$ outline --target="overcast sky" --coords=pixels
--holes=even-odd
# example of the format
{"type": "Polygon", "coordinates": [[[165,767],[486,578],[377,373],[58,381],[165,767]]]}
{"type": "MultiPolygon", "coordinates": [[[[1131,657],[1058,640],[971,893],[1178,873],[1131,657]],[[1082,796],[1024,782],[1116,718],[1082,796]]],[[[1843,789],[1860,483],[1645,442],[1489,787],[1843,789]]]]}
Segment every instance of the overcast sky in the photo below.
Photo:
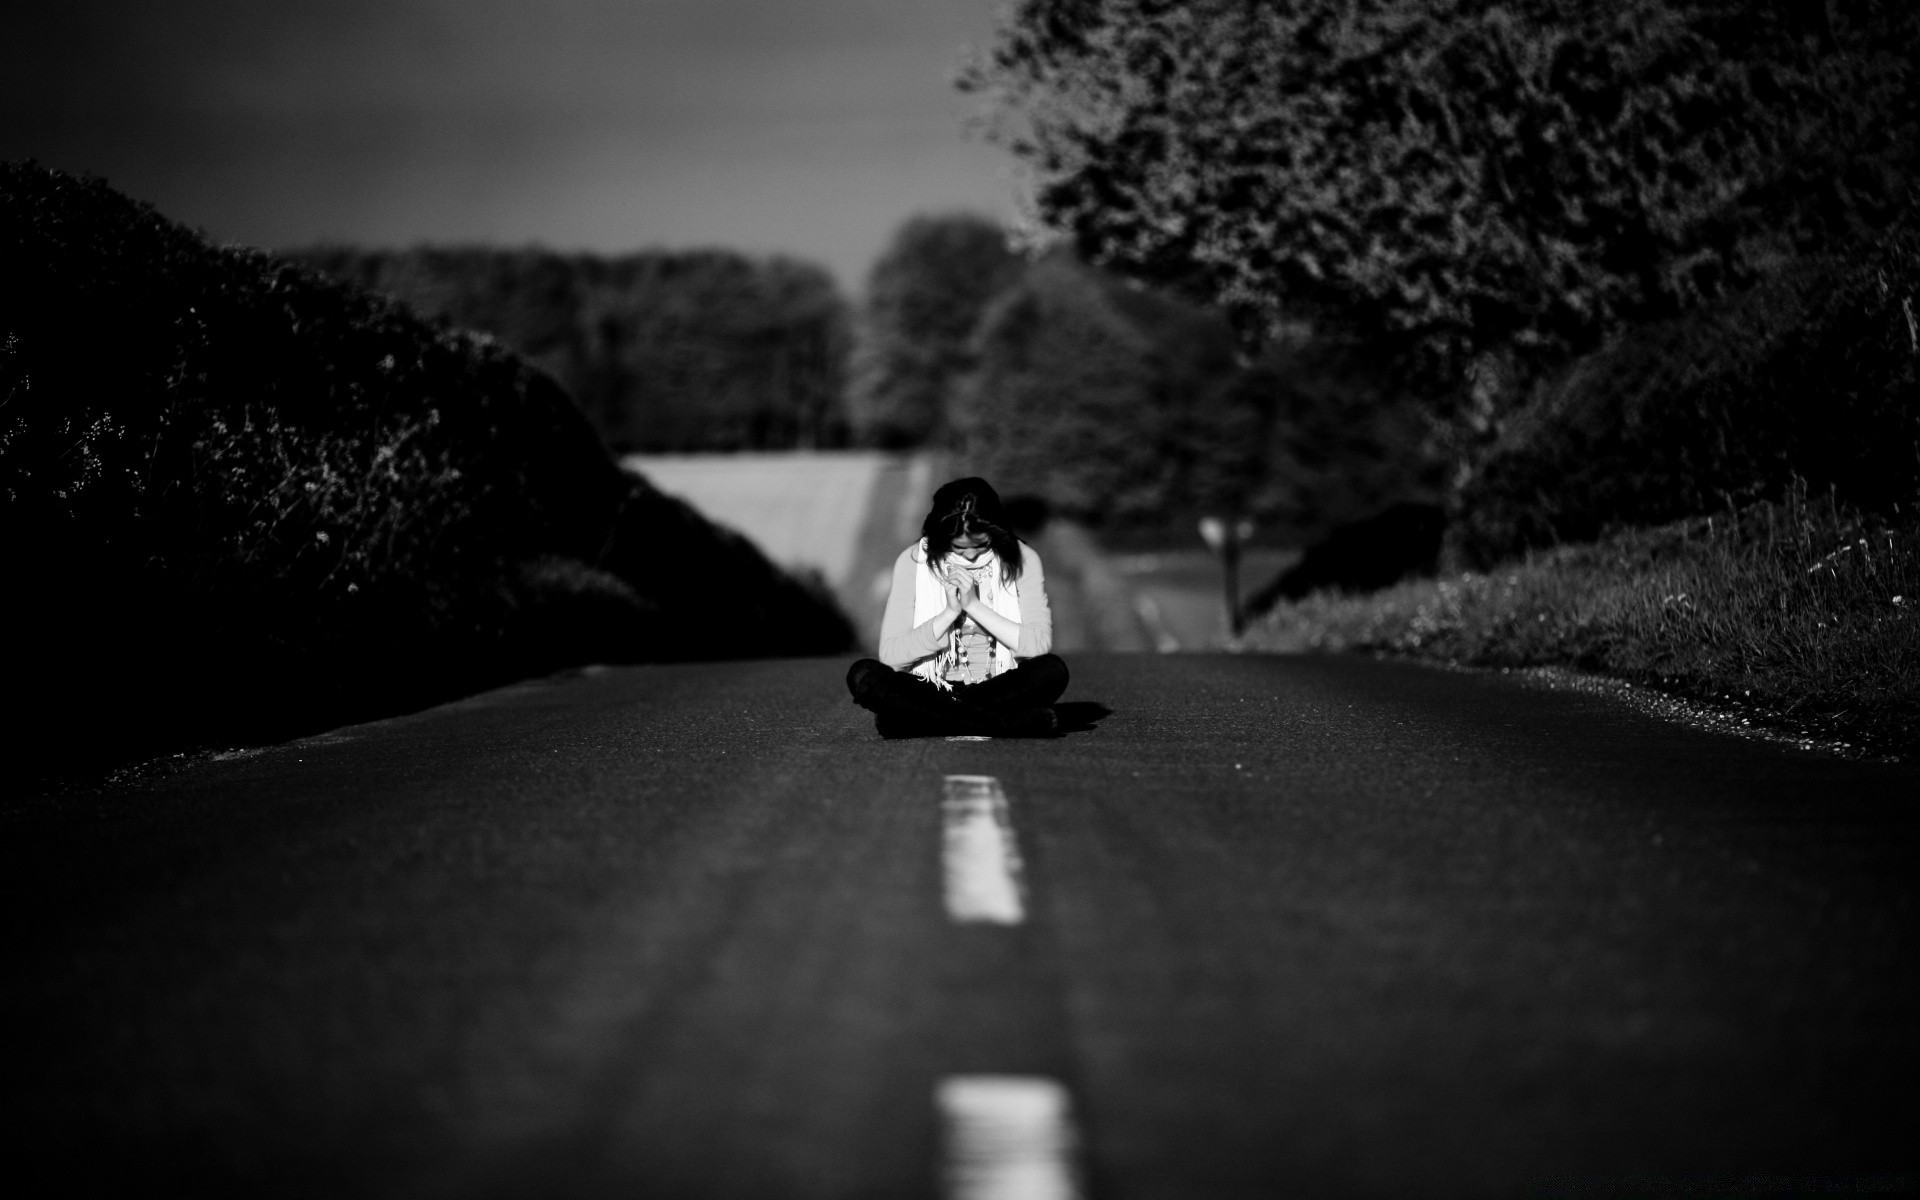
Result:
{"type": "Polygon", "coordinates": [[[276,247],[326,240],[378,245],[471,241],[607,250],[704,244],[793,253],[825,263],[853,287],[899,221],[914,212],[965,209],[1011,216],[1014,196],[1005,155],[962,134],[969,103],[950,84],[967,48],[988,44],[999,0],[48,0],[10,5],[0,43],[0,157],[90,172],[221,240],[276,247]]]}

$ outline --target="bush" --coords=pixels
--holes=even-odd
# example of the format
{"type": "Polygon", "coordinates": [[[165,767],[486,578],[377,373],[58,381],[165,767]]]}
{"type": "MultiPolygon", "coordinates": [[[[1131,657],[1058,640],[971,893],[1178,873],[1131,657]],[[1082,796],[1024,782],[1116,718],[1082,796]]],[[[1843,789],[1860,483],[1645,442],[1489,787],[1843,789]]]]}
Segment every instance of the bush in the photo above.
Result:
{"type": "Polygon", "coordinates": [[[1816,731],[1906,753],[1920,752],[1920,515],[1908,506],[1883,518],[1852,509],[1828,496],[1812,500],[1796,485],[1780,500],[1529,555],[1496,571],[1407,584],[1364,598],[1321,593],[1280,607],[1248,633],[1249,647],[1284,650],[1361,650],[1488,667],[1567,666],[1652,686],[1670,693],[1745,708],[1757,719],[1798,731],[1816,731]]]}
{"type": "Polygon", "coordinates": [[[1334,528],[1325,538],[1306,548],[1299,560],[1247,597],[1243,606],[1248,614],[1263,614],[1281,600],[1298,600],[1320,589],[1359,592],[1381,589],[1408,577],[1433,573],[1437,565],[1445,526],[1445,511],[1436,505],[1400,502],[1364,519],[1334,528]]]}
{"type": "Polygon", "coordinates": [[[1428,412],[1413,395],[1395,386],[1360,347],[1326,337],[1279,340],[1244,372],[1234,387],[1239,404],[1260,414],[1260,421],[1247,433],[1255,452],[1255,482],[1244,508],[1272,533],[1295,544],[1311,545],[1399,504],[1428,504],[1440,501],[1444,485],[1428,412]]]}
{"type": "Polygon", "coordinates": [[[1803,261],[1729,303],[1625,334],[1546,386],[1512,419],[1459,497],[1456,544],[1464,563],[1485,565],[1535,546],[1590,540],[1613,526],[1661,523],[1765,497],[1779,497],[1796,477],[1868,511],[1885,513],[1920,496],[1920,329],[1914,314],[1920,299],[1920,236],[1899,230],[1852,257],[1803,261]]]}
{"type": "Polygon", "coordinates": [[[212,738],[261,736],[404,708],[583,659],[838,651],[852,640],[843,619],[745,545],[614,466],[564,391],[489,339],[429,324],[396,304],[253,251],[221,249],[101,184],[20,164],[0,171],[0,530],[17,564],[0,609],[16,639],[12,684],[37,700],[22,746],[47,748],[69,731],[129,753],[212,738]],[[784,604],[798,616],[776,635],[725,622],[784,604]],[[661,530],[679,565],[671,574],[645,567],[636,548],[661,530]]]}

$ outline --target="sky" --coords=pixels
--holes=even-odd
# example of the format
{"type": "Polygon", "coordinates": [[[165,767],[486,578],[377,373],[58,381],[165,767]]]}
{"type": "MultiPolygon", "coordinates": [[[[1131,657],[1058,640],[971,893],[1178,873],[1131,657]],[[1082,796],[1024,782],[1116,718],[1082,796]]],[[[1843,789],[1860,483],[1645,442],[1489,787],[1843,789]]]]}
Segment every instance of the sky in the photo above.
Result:
{"type": "Polygon", "coordinates": [[[998,0],[89,0],[9,3],[0,45],[0,156],[91,174],[222,241],[283,248],[325,241],[380,246],[476,242],[604,251],[703,245],[792,254],[825,264],[854,291],[895,228],[912,213],[969,210],[1011,219],[1016,209],[1011,159],[964,131],[973,103],[950,82],[969,50],[990,45],[998,0]]]}

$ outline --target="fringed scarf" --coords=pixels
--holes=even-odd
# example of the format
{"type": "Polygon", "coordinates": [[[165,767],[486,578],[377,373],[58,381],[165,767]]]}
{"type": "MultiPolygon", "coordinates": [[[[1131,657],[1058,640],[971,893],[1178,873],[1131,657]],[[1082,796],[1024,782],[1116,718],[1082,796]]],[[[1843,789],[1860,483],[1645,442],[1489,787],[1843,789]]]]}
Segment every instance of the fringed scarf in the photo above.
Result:
{"type": "MultiPolygon", "coordinates": [[[[967,566],[970,573],[978,573],[981,600],[994,612],[1017,624],[1021,618],[1016,584],[1003,582],[1000,559],[989,549],[976,562],[967,566]]],[[[929,563],[927,542],[923,538],[911,556],[916,565],[913,625],[917,627],[941,613],[948,605],[943,581],[929,563]]],[[[952,684],[946,677],[958,663],[961,617],[949,628],[943,648],[911,668],[911,672],[943,690],[950,690],[952,684]]],[[[988,677],[1016,668],[1018,664],[1011,648],[989,635],[994,650],[988,677]]]]}

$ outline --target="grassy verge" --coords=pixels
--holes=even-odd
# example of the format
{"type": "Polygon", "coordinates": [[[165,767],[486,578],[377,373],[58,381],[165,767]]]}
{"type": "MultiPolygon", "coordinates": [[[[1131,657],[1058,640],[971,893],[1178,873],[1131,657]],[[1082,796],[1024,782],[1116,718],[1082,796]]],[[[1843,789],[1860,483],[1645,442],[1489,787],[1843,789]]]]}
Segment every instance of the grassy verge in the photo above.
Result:
{"type": "Polygon", "coordinates": [[[1321,593],[1276,609],[1248,632],[1245,647],[1271,651],[1355,650],[1486,667],[1566,666],[1653,687],[1682,697],[1739,707],[1780,730],[1821,735],[1903,755],[1920,752],[1920,514],[1905,506],[1889,520],[1866,518],[1827,498],[1810,499],[1796,489],[1783,500],[1532,554],[1497,570],[1410,583],[1364,597],[1321,593]]]}

